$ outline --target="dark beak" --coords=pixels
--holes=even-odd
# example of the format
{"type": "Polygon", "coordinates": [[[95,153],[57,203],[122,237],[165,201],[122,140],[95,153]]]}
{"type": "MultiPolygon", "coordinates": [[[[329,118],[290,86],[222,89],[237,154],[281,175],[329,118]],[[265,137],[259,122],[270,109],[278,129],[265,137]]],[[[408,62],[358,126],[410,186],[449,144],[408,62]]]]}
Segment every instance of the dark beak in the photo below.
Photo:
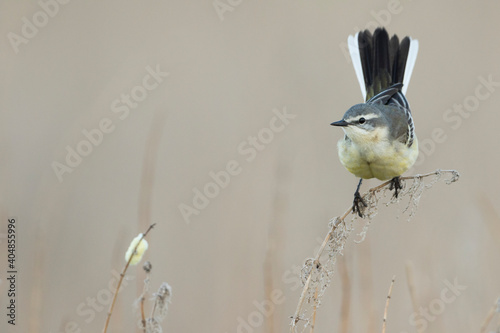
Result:
{"type": "Polygon", "coordinates": [[[344,127],[349,125],[349,123],[343,120],[342,120],[335,122],[331,123],[332,126],[340,126],[344,127]]]}

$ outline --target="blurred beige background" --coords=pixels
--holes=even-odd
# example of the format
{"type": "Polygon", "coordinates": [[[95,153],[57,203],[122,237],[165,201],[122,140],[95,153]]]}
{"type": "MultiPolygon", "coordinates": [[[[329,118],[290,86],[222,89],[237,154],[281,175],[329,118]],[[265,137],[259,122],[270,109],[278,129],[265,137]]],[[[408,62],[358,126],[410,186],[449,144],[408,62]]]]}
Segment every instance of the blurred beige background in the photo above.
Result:
{"type": "MultiPolygon", "coordinates": [[[[3,2],[0,6],[0,121],[1,285],[1,332],[101,332],[108,306],[87,306],[94,299],[104,300],[113,271],[121,271],[127,244],[152,221],[158,224],[149,236],[147,259],[153,263],[152,292],[165,280],[173,287],[173,299],[163,326],[165,332],[286,332],[301,292],[294,272],[311,256],[327,232],[329,219],[344,212],[351,202],[357,180],[343,168],[337,158],[336,143],[343,133],[328,124],[340,118],[348,107],[362,101],[358,83],[343,46],[348,35],[366,27],[386,26],[390,34],[409,35],[420,40],[420,51],[407,96],[412,106],[417,132],[424,151],[413,173],[423,173],[439,169],[458,169],[462,175],[459,182],[450,186],[440,183],[424,193],[416,217],[409,222],[401,214],[404,204],[381,209],[362,244],[353,243],[363,224],[359,220],[344,252],[351,285],[349,332],[381,331],[384,306],[391,277],[397,275],[389,311],[387,332],[416,332],[405,269],[409,261],[413,266],[418,306],[427,307],[441,297],[445,279],[467,287],[426,324],[426,332],[477,332],[500,291],[499,158],[500,53],[499,22],[500,3],[495,1],[317,1],[219,1],[219,14],[211,1],[72,1],[66,4],[44,0],[49,16],[38,2],[3,2]],[[6,234],[8,217],[17,217],[17,326],[6,324],[6,234]],[[209,173],[224,170],[229,161],[238,167],[228,184],[186,223],[179,207],[193,206],[194,191],[213,181],[209,173]],[[79,165],[57,178],[52,163],[66,164],[67,147],[86,149],[84,132],[99,128],[103,120],[108,131],[79,165]],[[269,299],[272,288],[284,294],[262,322],[248,330],[240,322],[264,316],[255,304],[269,299]],[[283,112],[296,116],[277,133],[266,130],[276,113],[283,112]],[[251,153],[249,138],[259,135],[268,143],[251,153]],[[137,105],[121,100],[125,94],[136,96],[137,105]],[[23,26],[36,20],[38,32],[23,26]],[[163,71],[155,81],[149,71],[163,71]],[[481,80],[489,78],[496,83],[485,86],[481,80]],[[437,128],[439,139],[432,138],[437,128]]],[[[110,323],[110,332],[133,332],[139,317],[132,304],[142,289],[143,272],[133,266],[110,323]]],[[[317,314],[316,332],[339,332],[340,322],[341,279],[336,275],[317,314]]],[[[379,181],[366,181],[365,190],[379,181]]],[[[497,316],[489,329],[499,326],[497,316]]]]}

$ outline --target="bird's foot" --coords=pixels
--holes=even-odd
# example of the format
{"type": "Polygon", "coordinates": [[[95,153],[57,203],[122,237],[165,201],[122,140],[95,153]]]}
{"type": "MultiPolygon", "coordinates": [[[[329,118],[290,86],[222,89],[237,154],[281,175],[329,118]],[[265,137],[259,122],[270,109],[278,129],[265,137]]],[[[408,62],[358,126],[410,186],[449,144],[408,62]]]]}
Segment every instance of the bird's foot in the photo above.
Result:
{"type": "Polygon", "coordinates": [[[362,198],[358,190],[357,189],[354,195],[353,206],[353,213],[356,214],[356,212],[359,216],[359,217],[363,218],[362,209],[364,210],[364,208],[362,208],[361,209],[360,204],[365,207],[367,207],[367,205],[365,201],[362,198]]]}
{"type": "Polygon", "coordinates": [[[391,180],[389,189],[390,191],[394,190],[394,197],[397,198],[398,198],[399,192],[403,187],[399,176],[397,177],[395,177],[391,180]]]}

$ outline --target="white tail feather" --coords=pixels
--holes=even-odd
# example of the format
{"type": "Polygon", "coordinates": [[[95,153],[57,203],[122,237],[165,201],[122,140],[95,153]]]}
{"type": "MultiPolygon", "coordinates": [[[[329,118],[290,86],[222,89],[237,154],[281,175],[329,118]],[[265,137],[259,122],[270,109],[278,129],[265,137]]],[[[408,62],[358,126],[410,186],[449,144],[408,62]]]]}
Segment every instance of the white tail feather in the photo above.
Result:
{"type": "Polygon", "coordinates": [[[403,82],[402,92],[406,95],[406,91],[407,91],[410,80],[415,64],[417,57],[419,46],[418,40],[414,40],[410,38],[410,44],[407,61],[406,63],[403,82]]]}
{"type": "Polygon", "coordinates": [[[366,100],[366,90],[363,72],[360,55],[358,43],[358,32],[353,36],[349,34],[348,41],[348,46],[352,62],[361,90],[363,96],[363,100],[366,100]]]}
{"type": "MultiPolygon", "coordinates": [[[[353,37],[351,34],[348,38],[348,45],[349,51],[353,65],[361,90],[364,100],[366,100],[366,93],[367,95],[365,84],[359,49],[358,41],[358,37],[359,33],[356,33],[353,37]]],[[[411,76],[416,62],[419,46],[418,40],[410,39],[410,44],[403,82],[402,92],[406,95],[411,76]]]]}

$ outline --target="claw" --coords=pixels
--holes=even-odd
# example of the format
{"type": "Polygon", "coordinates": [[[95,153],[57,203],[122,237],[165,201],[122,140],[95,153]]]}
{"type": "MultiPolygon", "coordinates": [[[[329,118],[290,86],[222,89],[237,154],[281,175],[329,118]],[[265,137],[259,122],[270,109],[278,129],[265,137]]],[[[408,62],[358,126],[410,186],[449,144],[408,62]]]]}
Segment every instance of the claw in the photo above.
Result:
{"type": "Polygon", "coordinates": [[[357,190],[354,195],[353,206],[353,213],[356,214],[356,212],[359,216],[359,217],[363,218],[363,216],[359,204],[360,206],[360,202],[364,207],[367,207],[367,205],[365,201],[362,198],[359,192],[357,190]]]}
{"type": "Polygon", "coordinates": [[[354,194],[353,207],[353,213],[356,214],[356,212],[359,216],[359,217],[363,218],[363,215],[361,211],[360,204],[360,203],[365,207],[367,207],[367,205],[365,201],[362,198],[359,192],[360,187],[362,182],[362,179],[360,179],[356,190],[354,194]]]}
{"type": "Polygon", "coordinates": [[[389,190],[394,190],[394,197],[397,198],[398,198],[399,192],[403,187],[399,175],[398,177],[394,177],[391,181],[390,185],[389,190]]]}

